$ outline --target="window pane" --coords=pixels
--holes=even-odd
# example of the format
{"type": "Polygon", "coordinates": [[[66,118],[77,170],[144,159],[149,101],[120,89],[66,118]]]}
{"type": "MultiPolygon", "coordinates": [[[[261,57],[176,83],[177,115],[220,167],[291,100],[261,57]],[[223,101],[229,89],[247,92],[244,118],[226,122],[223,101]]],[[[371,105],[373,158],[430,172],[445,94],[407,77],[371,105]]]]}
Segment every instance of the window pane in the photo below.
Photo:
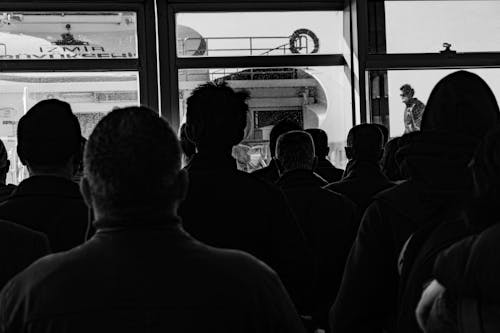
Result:
{"type": "MultiPolygon", "coordinates": [[[[388,82],[385,94],[372,94],[372,107],[375,98],[384,99],[389,99],[386,103],[388,106],[390,133],[391,137],[399,136],[403,134],[405,129],[404,116],[405,105],[402,101],[400,88],[405,84],[410,84],[415,92],[415,97],[426,105],[431,92],[434,87],[443,77],[456,71],[457,70],[394,70],[387,73],[388,82]]],[[[498,101],[500,101],[500,69],[468,69],[466,70],[475,73],[484,79],[493,91],[498,101]]]]}
{"type": "Polygon", "coordinates": [[[137,58],[137,37],[136,14],[132,12],[15,12],[0,12],[0,60],[35,60],[80,59],[106,59],[137,58]]]}
{"type": "Polygon", "coordinates": [[[240,170],[252,171],[266,165],[270,159],[268,144],[270,131],[277,122],[283,119],[291,119],[301,124],[305,128],[320,128],[326,131],[329,137],[330,159],[337,167],[344,167],[346,163],[344,149],[347,132],[352,125],[351,96],[350,86],[343,67],[306,67],[302,68],[256,68],[234,69],[188,69],[179,71],[180,120],[184,123],[188,97],[196,87],[209,81],[224,80],[232,87],[237,90],[245,90],[251,95],[248,103],[250,108],[246,139],[233,152],[238,158],[240,170]]]}
{"type": "Polygon", "coordinates": [[[466,1],[385,1],[386,17],[387,53],[434,53],[443,50],[443,42],[452,44],[451,49],[461,52],[477,52],[500,51],[500,45],[498,41],[500,37],[500,1],[470,0],[466,1]]]}
{"type": "Polygon", "coordinates": [[[83,136],[87,138],[99,120],[108,112],[114,108],[135,105],[139,104],[138,72],[98,72],[92,73],[0,73],[0,137],[6,146],[11,163],[11,167],[7,181],[16,184],[27,176],[24,169],[17,156],[16,148],[17,144],[16,132],[18,120],[34,105],[41,100],[55,98],[68,102],[79,119],[83,136]]]}
{"type": "Polygon", "coordinates": [[[342,12],[334,11],[321,12],[315,11],[313,12],[241,12],[219,13],[181,13],[176,15],[177,53],[179,57],[206,56],[244,56],[277,55],[342,53],[342,12]]]}

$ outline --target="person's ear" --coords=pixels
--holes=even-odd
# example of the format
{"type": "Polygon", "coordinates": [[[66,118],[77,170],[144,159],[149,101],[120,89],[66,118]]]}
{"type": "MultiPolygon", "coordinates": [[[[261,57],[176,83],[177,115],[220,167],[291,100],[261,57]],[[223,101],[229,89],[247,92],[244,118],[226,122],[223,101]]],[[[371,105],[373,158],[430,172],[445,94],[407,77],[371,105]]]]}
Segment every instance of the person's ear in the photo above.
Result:
{"type": "Polygon", "coordinates": [[[353,157],[353,151],[352,147],[347,147],[346,145],[345,150],[345,151],[347,159],[351,160],[353,157]]]}
{"type": "Polygon", "coordinates": [[[181,202],[187,197],[187,195],[189,184],[189,179],[187,171],[185,169],[181,169],[178,173],[176,177],[172,186],[172,190],[174,194],[175,198],[176,201],[181,202]]]}
{"type": "Polygon", "coordinates": [[[80,191],[84,200],[85,204],[90,208],[93,208],[92,202],[92,198],[89,181],[88,180],[84,175],[80,180],[80,191]]]}

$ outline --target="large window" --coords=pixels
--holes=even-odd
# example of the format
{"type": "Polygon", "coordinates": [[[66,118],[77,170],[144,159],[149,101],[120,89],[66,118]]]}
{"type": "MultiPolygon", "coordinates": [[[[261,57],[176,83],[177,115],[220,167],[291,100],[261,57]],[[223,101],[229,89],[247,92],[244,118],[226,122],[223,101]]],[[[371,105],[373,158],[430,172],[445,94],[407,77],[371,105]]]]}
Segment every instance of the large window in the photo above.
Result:
{"type": "Polygon", "coordinates": [[[176,17],[177,53],[179,57],[198,56],[245,56],[278,55],[321,54],[330,54],[341,53],[342,35],[338,32],[342,31],[342,12],[337,11],[311,12],[298,11],[296,12],[237,12],[227,13],[221,12],[211,13],[179,13],[176,17]]]}
{"type": "Polygon", "coordinates": [[[305,128],[320,128],[325,130],[329,136],[330,158],[336,166],[345,167],[346,161],[343,149],[347,132],[353,123],[353,101],[351,57],[350,16],[342,1],[308,4],[282,3],[238,4],[178,4],[158,3],[161,58],[163,54],[170,56],[173,67],[160,63],[161,80],[177,90],[179,95],[162,93],[162,102],[170,106],[170,121],[177,128],[185,121],[186,101],[195,87],[209,81],[225,81],[236,90],[244,89],[250,93],[247,138],[236,149],[235,156],[242,157],[241,150],[245,152],[239,167],[250,172],[269,163],[269,132],[276,123],[283,119],[293,119],[305,128]]]}
{"type": "MultiPolygon", "coordinates": [[[[405,105],[402,100],[400,88],[405,84],[410,84],[415,91],[415,98],[426,104],[432,90],[439,80],[456,71],[451,69],[421,69],[419,70],[389,70],[387,73],[387,83],[385,91],[381,91],[373,92],[372,98],[388,98],[388,103],[389,125],[391,137],[399,136],[404,133],[404,113],[405,105]]],[[[477,74],[484,79],[493,91],[496,97],[497,101],[500,101],[500,68],[493,69],[482,69],[466,68],[466,70],[477,74]]]]}
{"type": "Polygon", "coordinates": [[[157,108],[158,104],[156,80],[156,45],[147,41],[154,41],[154,21],[144,20],[145,13],[154,14],[144,3],[117,3],[113,5],[80,3],[62,4],[57,5],[42,2],[35,4],[25,3],[17,5],[0,5],[0,137],[5,143],[11,163],[7,181],[16,184],[28,175],[17,157],[16,149],[17,143],[16,132],[18,120],[37,102],[45,99],[56,98],[70,103],[80,122],[83,137],[87,138],[99,120],[114,108],[135,105],[142,103],[157,108]],[[145,33],[153,27],[153,37],[145,33]]]}
{"type": "Polygon", "coordinates": [[[398,136],[404,133],[404,115],[405,105],[402,100],[400,88],[405,84],[411,85],[415,92],[415,97],[425,104],[432,89],[439,80],[448,74],[459,69],[465,69],[476,73],[487,82],[499,98],[500,84],[499,76],[500,70],[500,45],[497,40],[500,35],[500,1],[377,1],[367,6],[369,21],[367,34],[368,38],[366,65],[368,81],[367,86],[368,121],[382,123],[389,127],[391,136],[398,136]]]}
{"type": "MultiPolygon", "coordinates": [[[[199,85],[207,82],[225,80],[234,90],[246,90],[250,96],[248,102],[250,111],[247,131],[248,135],[238,148],[250,152],[251,155],[242,169],[251,171],[269,163],[271,157],[268,148],[270,130],[279,121],[285,119],[293,120],[305,128],[321,128],[329,134],[330,158],[334,164],[344,167],[346,162],[344,149],[347,132],[352,124],[352,118],[350,98],[351,92],[349,81],[342,67],[338,66],[279,68],[184,69],[179,71],[179,116],[182,124],[185,120],[186,102],[193,89],[199,85]]],[[[241,154],[234,154],[238,156],[245,156],[241,154]]]]}
{"type": "Polygon", "coordinates": [[[500,34],[500,1],[481,0],[455,1],[385,1],[385,10],[387,38],[387,53],[434,53],[443,49],[443,43],[450,43],[454,49],[460,52],[485,52],[500,51],[500,45],[498,41],[500,34]]]}

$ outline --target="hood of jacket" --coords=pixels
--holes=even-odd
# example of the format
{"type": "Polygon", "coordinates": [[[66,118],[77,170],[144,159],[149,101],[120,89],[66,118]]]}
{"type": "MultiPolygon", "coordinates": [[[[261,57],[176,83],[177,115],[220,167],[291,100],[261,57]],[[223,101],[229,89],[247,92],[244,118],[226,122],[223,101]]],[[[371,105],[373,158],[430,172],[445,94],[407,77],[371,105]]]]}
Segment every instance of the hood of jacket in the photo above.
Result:
{"type": "Polygon", "coordinates": [[[475,74],[464,71],[458,71],[445,77],[434,87],[428,100],[426,108],[422,118],[421,129],[422,132],[436,131],[452,133],[457,135],[470,136],[480,139],[499,122],[500,111],[495,96],[485,81],[475,74]]]}

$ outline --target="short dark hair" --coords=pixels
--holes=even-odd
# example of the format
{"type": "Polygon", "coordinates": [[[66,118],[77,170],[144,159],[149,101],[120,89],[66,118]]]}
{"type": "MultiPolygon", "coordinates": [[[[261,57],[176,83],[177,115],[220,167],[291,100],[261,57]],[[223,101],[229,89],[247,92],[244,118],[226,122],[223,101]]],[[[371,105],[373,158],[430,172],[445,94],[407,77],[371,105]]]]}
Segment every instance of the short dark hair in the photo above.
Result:
{"type": "Polygon", "coordinates": [[[322,158],[327,156],[329,151],[328,141],[328,137],[326,132],[321,129],[315,128],[313,129],[306,129],[305,131],[310,134],[313,140],[315,148],[315,154],[318,158],[322,158]]]}
{"type": "Polygon", "coordinates": [[[310,169],[314,166],[315,154],[315,149],[312,136],[307,132],[299,130],[294,130],[281,135],[278,139],[276,147],[276,157],[285,171],[299,169],[310,169]]]}
{"type": "Polygon", "coordinates": [[[356,159],[362,159],[377,160],[381,158],[380,153],[382,152],[384,145],[383,141],[384,139],[381,131],[375,124],[361,124],[356,126],[355,126],[349,131],[347,139],[347,146],[353,149],[356,159]]]}
{"type": "Polygon", "coordinates": [[[297,123],[291,120],[285,119],[284,119],[275,124],[271,130],[270,135],[270,139],[269,137],[270,144],[269,148],[270,148],[271,157],[275,157],[276,145],[278,138],[283,134],[290,131],[298,130],[302,130],[301,126],[297,123]]]}
{"type": "Polygon", "coordinates": [[[171,188],[181,167],[181,148],[175,133],[164,119],[160,118],[158,114],[146,107],[128,107],[111,111],[97,124],[86,145],[84,156],[84,172],[89,182],[91,194],[97,206],[104,210],[114,210],[126,207],[137,207],[159,203],[167,204],[171,196],[171,188]]]}
{"type": "Polygon", "coordinates": [[[23,162],[32,166],[58,166],[67,163],[72,156],[78,156],[81,145],[81,129],[77,118],[73,113],[69,104],[65,102],[55,99],[50,99],[39,102],[35,105],[19,120],[17,132],[18,146],[17,150],[20,157],[23,162]]]}
{"type": "Polygon", "coordinates": [[[412,87],[412,86],[408,84],[404,84],[404,85],[400,87],[401,92],[402,90],[403,95],[411,97],[415,96],[414,95],[415,91],[412,87]]]}
{"type": "Polygon", "coordinates": [[[187,100],[186,124],[188,137],[196,145],[199,150],[215,149],[228,149],[238,144],[243,140],[245,128],[247,124],[247,120],[248,106],[246,102],[249,96],[246,91],[236,92],[223,81],[219,82],[211,82],[201,85],[194,90],[192,94],[187,100]]]}

